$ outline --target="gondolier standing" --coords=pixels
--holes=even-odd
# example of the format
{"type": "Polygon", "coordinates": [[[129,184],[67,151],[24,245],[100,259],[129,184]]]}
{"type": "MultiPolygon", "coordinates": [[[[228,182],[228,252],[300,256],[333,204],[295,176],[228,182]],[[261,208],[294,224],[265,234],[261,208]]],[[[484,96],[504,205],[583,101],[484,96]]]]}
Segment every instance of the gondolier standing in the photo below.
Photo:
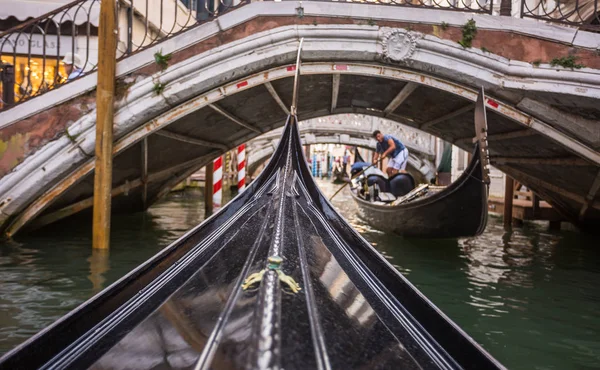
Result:
{"type": "Polygon", "coordinates": [[[398,139],[391,135],[384,135],[379,130],[373,131],[373,136],[377,141],[376,152],[373,157],[373,163],[375,163],[379,158],[390,157],[386,170],[388,176],[391,176],[399,172],[405,172],[409,154],[407,149],[398,139]]]}

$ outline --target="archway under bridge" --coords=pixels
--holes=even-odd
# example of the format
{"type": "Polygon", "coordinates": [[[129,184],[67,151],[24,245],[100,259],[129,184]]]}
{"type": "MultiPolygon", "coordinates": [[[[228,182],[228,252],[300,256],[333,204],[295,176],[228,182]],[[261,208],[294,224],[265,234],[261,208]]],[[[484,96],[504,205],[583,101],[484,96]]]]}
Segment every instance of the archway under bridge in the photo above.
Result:
{"type": "MultiPolygon", "coordinates": [[[[407,169],[415,178],[419,182],[428,182],[435,177],[435,169],[432,162],[427,159],[423,159],[411,152],[408,159],[407,169]]],[[[266,145],[258,147],[249,152],[248,163],[248,169],[247,173],[252,177],[258,176],[257,171],[263,167],[271,157],[276,148],[270,143],[266,143],[266,145]]],[[[302,136],[303,143],[308,145],[317,144],[334,144],[349,145],[374,151],[374,147],[369,142],[362,139],[348,140],[339,140],[339,137],[315,137],[317,140],[311,141],[310,134],[302,136]],[[309,136],[308,141],[306,136],[309,136]]]]}
{"type": "MultiPolygon", "coordinates": [[[[376,142],[371,136],[372,132],[377,129],[398,137],[409,149],[408,169],[418,181],[428,182],[435,177],[435,149],[434,138],[430,135],[394,122],[377,117],[351,114],[331,115],[322,119],[313,119],[300,122],[299,129],[303,145],[326,144],[336,144],[363,148],[375,151],[376,142]]],[[[265,162],[269,160],[279,142],[282,129],[277,129],[262,135],[247,143],[247,172],[250,176],[254,176],[256,172],[265,162]]]]}
{"type": "MultiPolygon", "coordinates": [[[[502,100],[496,97],[504,80],[484,79],[494,71],[480,51],[470,50],[431,37],[420,41],[414,58],[426,58],[407,67],[383,62],[377,44],[387,30],[378,31],[366,26],[327,27],[332,38],[323,38],[321,27],[298,26],[279,29],[280,43],[273,45],[272,32],[252,36],[252,51],[242,42],[220,48],[204,56],[182,61],[157,75],[167,86],[158,96],[153,90],[156,77],[143,79],[133,84],[130,93],[119,103],[115,125],[116,136],[113,202],[115,210],[134,211],[144,209],[182,179],[225,151],[283,124],[291,98],[294,54],[299,29],[308,39],[300,89],[299,116],[301,120],[336,113],[352,112],[385,117],[436,135],[470,151],[473,133],[472,110],[478,84],[489,86],[490,97],[487,101],[492,160],[500,169],[529,186],[576,222],[600,219],[600,207],[596,193],[600,155],[589,147],[594,143],[584,143],[516,107],[505,90],[502,100]],[[451,79],[445,64],[455,63],[458,56],[471,59],[470,70],[462,70],[451,79]],[[452,56],[432,49],[436,41],[453,52],[452,56]]],[[[29,157],[19,168],[0,179],[1,211],[0,220],[10,236],[35,218],[59,212],[68,213],[89,207],[91,203],[93,164],[89,157],[94,147],[94,112],[90,112],[69,127],[69,135],[49,144],[29,157]]],[[[543,80],[525,92],[534,98],[536,93],[530,89],[546,89],[543,80]]],[[[504,75],[510,75],[512,66],[505,66],[504,75]]]]}

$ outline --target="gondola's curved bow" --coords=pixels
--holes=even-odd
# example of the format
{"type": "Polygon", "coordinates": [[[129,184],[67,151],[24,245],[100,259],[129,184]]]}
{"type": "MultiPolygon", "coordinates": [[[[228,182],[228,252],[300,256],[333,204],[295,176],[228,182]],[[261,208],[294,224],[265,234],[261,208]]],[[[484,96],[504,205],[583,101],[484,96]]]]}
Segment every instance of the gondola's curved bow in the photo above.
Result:
{"type": "Polygon", "coordinates": [[[497,362],[440,311],[343,220],[320,193],[307,168],[294,116],[290,116],[278,148],[262,174],[242,193],[221,210],[148,261],[46,329],[3,357],[0,363],[2,369],[65,368],[124,369],[336,369],[462,368],[479,369],[502,368],[497,362]]]}

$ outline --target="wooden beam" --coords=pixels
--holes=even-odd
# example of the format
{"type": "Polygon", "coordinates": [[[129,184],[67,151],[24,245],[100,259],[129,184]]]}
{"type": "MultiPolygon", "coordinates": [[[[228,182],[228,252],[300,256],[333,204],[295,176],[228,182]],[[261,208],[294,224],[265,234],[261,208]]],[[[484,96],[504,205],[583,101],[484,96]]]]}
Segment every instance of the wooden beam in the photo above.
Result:
{"type": "Polygon", "coordinates": [[[433,126],[446,121],[453,118],[461,115],[474,109],[476,105],[472,104],[463,107],[455,111],[449,113],[437,118],[424,123],[419,126],[419,129],[425,130],[433,126]]]}
{"type": "Polygon", "coordinates": [[[510,229],[512,225],[512,217],[514,189],[514,180],[509,176],[505,174],[505,189],[504,202],[503,223],[505,229],[510,229]]]}
{"type": "Polygon", "coordinates": [[[600,188],[600,171],[599,171],[596,177],[591,186],[587,196],[586,196],[584,205],[582,207],[579,214],[579,221],[583,221],[588,210],[590,206],[594,201],[594,199],[596,195],[600,188]]]}
{"type": "MultiPolygon", "coordinates": [[[[31,228],[36,229],[63,219],[93,206],[93,197],[90,197],[75,203],[43,216],[35,220],[31,224],[31,228]]],[[[128,191],[143,185],[142,179],[137,179],[133,181],[125,183],[112,189],[111,193],[111,197],[115,197],[128,191]]]]}
{"type": "Polygon", "coordinates": [[[333,74],[332,87],[332,94],[331,107],[330,112],[333,113],[337,107],[337,104],[339,92],[340,78],[340,74],[333,74]]]}
{"type": "Polygon", "coordinates": [[[553,158],[537,157],[539,158],[527,157],[491,157],[490,159],[492,164],[498,164],[502,165],[507,164],[520,164],[543,165],[570,166],[593,166],[592,164],[579,157],[553,158]]]}
{"type": "Polygon", "coordinates": [[[536,135],[537,134],[534,130],[526,129],[521,129],[523,130],[518,130],[504,133],[492,134],[488,135],[487,137],[488,141],[494,141],[507,140],[511,139],[524,137],[536,135]]]}
{"type": "MultiPolygon", "coordinates": [[[[517,170],[513,168],[503,166],[499,168],[505,173],[510,172],[523,184],[527,186],[539,187],[545,189],[554,193],[559,194],[571,200],[579,203],[584,204],[586,201],[585,197],[567,190],[543,180],[521,171],[517,170]]],[[[589,205],[600,209],[600,202],[594,202],[589,205]]]]}
{"type": "Polygon", "coordinates": [[[536,194],[532,192],[532,211],[534,220],[538,218],[539,217],[540,209],[540,199],[536,194]]]}
{"type": "Polygon", "coordinates": [[[393,112],[417,89],[419,84],[411,82],[408,82],[388,105],[384,110],[384,114],[387,115],[393,112]]]}
{"type": "Polygon", "coordinates": [[[142,202],[144,211],[147,207],[147,196],[148,174],[148,147],[147,136],[141,141],[141,179],[143,184],[142,195],[142,202]]]}
{"type": "MultiPolygon", "coordinates": [[[[31,228],[38,228],[55,222],[70,216],[88,208],[93,205],[93,197],[90,197],[43,216],[35,220],[31,224],[31,228]]],[[[168,168],[152,174],[148,175],[147,182],[149,183],[158,181],[168,176],[171,176],[182,170],[206,160],[210,156],[214,156],[214,152],[209,154],[168,168]]],[[[123,184],[112,189],[111,193],[111,197],[115,197],[129,191],[145,185],[145,184],[141,177],[132,181],[126,181],[123,184]]]]}
{"type": "Polygon", "coordinates": [[[209,104],[208,106],[222,115],[231,121],[239,125],[257,133],[262,133],[261,131],[252,125],[249,124],[245,122],[233,115],[221,108],[215,104],[209,104]]]}
{"type": "Polygon", "coordinates": [[[289,115],[289,110],[275,90],[271,83],[271,82],[268,81],[264,83],[264,84],[267,89],[273,98],[282,109],[285,113],[287,115],[289,115]]]}
{"type": "Polygon", "coordinates": [[[226,145],[189,137],[168,131],[164,129],[155,133],[156,135],[161,136],[175,140],[176,140],[190,144],[206,147],[214,148],[223,150],[227,152],[228,148],[226,145]]]}
{"type": "MultiPolygon", "coordinates": [[[[194,172],[198,170],[200,164],[205,162],[205,159],[203,159],[204,162],[201,161],[197,163],[188,166],[188,169],[181,173],[181,174],[174,177],[169,181],[165,183],[162,187],[155,195],[151,200],[151,203],[153,203],[164,196],[169,193],[172,188],[179,183],[184,179],[189,176],[191,176],[194,172]]],[[[211,159],[215,157],[216,153],[214,152],[208,155],[211,159]]],[[[206,158],[206,156],[202,158],[206,158]]]]}
{"type": "Polygon", "coordinates": [[[112,183],[113,141],[114,106],[116,61],[117,36],[116,7],[116,1],[103,1],[100,6],[100,25],[98,29],[98,62],[96,104],[97,110],[96,114],[95,159],[93,210],[93,232],[92,245],[94,249],[109,249],[110,240],[111,192],[112,183]]]}
{"type": "MultiPolygon", "coordinates": [[[[528,129],[522,129],[505,133],[493,134],[488,135],[487,138],[488,142],[493,141],[507,140],[517,138],[531,136],[536,135],[535,131],[528,129]]],[[[476,139],[472,137],[464,137],[453,140],[453,144],[459,146],[462,144],[472,144],[476,139]]]]}
{"type": "Polygon", "coordinates": [[[213,174],[214,168],[213,161],[210,161],[205,168],[205,184],[204,191],[205,213],[205,218],[213,213],[213,179],[214,181],[213,174]]]}

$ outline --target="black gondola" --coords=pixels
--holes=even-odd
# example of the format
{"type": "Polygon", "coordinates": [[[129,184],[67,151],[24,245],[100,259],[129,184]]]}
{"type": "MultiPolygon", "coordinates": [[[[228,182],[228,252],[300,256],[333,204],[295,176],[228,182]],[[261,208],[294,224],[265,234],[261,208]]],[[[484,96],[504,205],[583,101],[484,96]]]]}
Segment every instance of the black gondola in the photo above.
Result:
{"type": "Polygon", "coordinates": [[[451,238],[473,236],[481,234],[487,225],[488,213],[488,187],[489,181],[487,163],[487,149],[484,99],[482,90],[479,96],[475,116],[475,125],[478,139],[474,147],[471,161],[460,177],[446,188],[431,195],[395,205],[392,201],[415,188],[415,182],[410,174],[398,174],[388,180],[376,175],[368,175],[368,185],[378,184],[378,189],[388,197],[383,202],[370,194],[366,196],[362,195],[361,186],[356,186],[351,190],[352,196],[358,206],[360,217],[375,228],[409,237],[434,238],[451,238]]]}
{"type": "Polygon", "coordinates": [[[335,184],[341,184],[350,182],[350,178],[347,173],[337,168],[332,171],[332,178],[333,178],[332,182],[335,184]]]}
{"type": "Polygon", "coordinates": [[[502,367],[428,300],[339,216],[318,190],[304,160],[295,118],[290,116],[278,148],[266,169],[246,190],[220,211],[135,270],[2,358],[1,369],[66,368],[128,369],[166,368],[207,369],[303,369],[402,368],[485,369],[502,367]]]}

